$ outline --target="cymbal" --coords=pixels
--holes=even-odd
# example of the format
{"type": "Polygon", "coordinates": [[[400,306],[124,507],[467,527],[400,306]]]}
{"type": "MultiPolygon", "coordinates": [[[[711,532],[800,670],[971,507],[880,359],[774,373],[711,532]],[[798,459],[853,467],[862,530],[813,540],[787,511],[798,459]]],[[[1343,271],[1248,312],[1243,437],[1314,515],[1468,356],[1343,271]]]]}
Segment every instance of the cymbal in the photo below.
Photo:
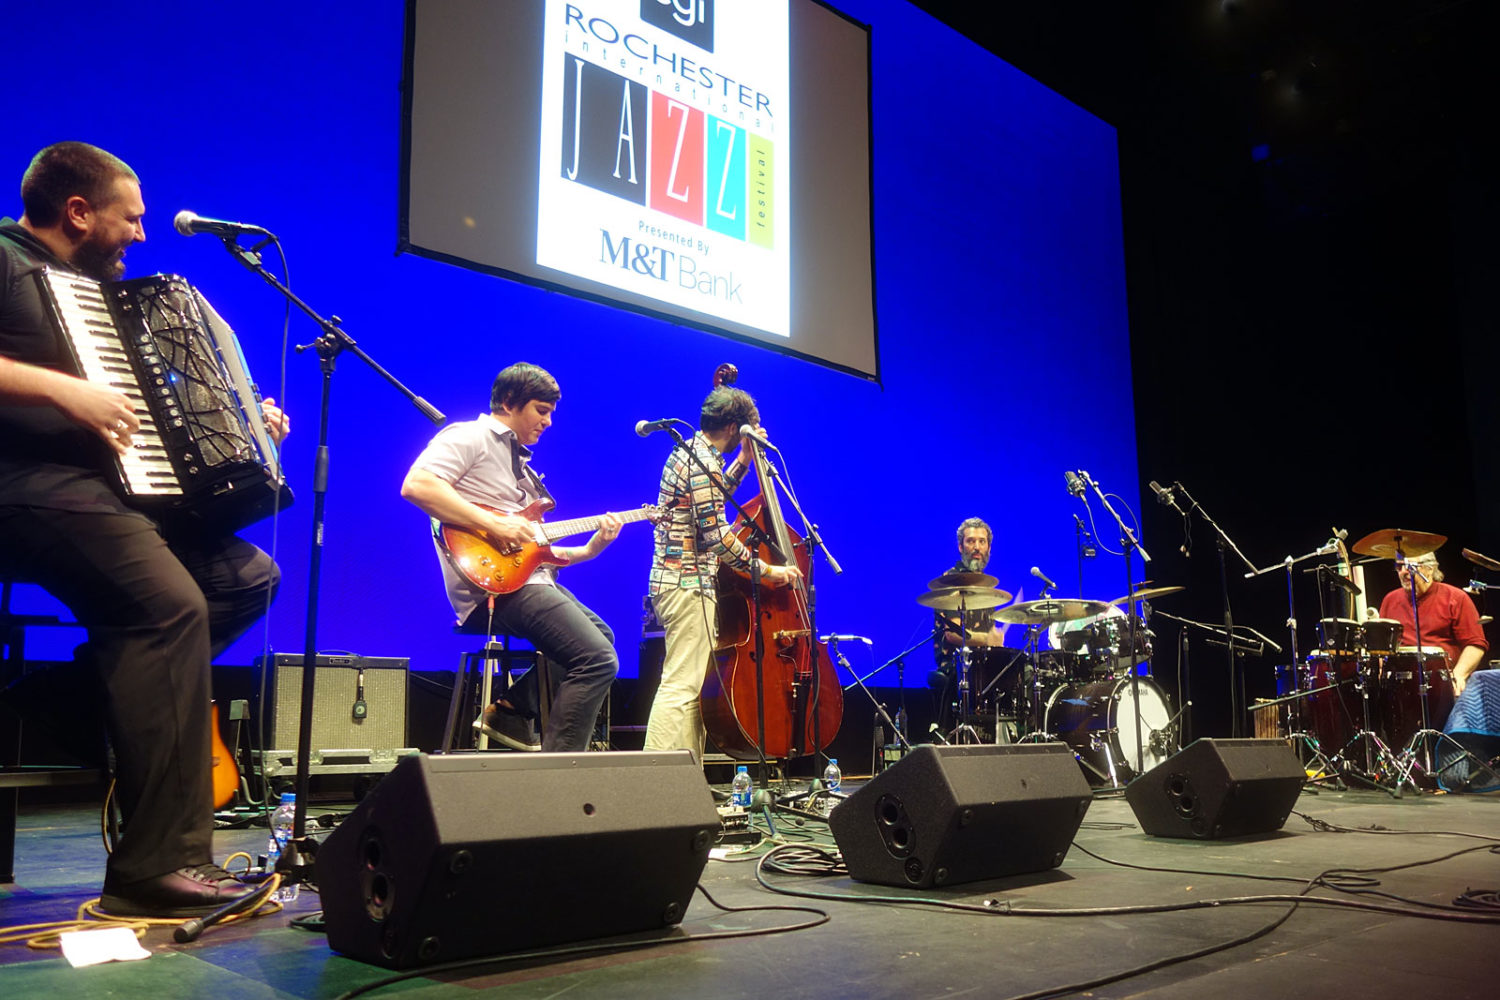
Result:
{"type": "Polygon", "coordinates": [[[999,581],[995,577],[981,573],[958,571],[952,571],[944,574],[928,582],[929,591],[934,591],[957,588],[984,589],[989,589],[997,587],[999,581]]]}
{"type": "Polygon", "coordinates": [[[1405,557],[1416,557],[1434,552],[1447,541],[1447,537],[1438,534],[1400,529],[1382,529],[1367,535],[1350,547],[1355,553],[1382,558],[1395,558],[1398,544],[1405,557]]]}
{"type": "Polygon", "coordinates": [[[1120,597],[1108,602],[1112,605],[1120,605],[1124,603],[1150,599],[1156,597],[1183,591],[1187,588],[1183,586],[1161,586],[1159,587],[1135,590],[1132,594],[1120,597]]]}
{"type": "Polygon", "coordinates": [[[1489,570],[1500,571],[1500,562],[1494,559],[1472,550],[1465,548],[1461,550],[1462,556],[1467,560],[1476,565],[1489,570]]]}
{"type": "Polygon", "coordinates": [[[997,621],[1014,624],[1037,625],[1093,617],[1107,612],[1110,606],[1104,602],[1078,599],[1044,599],[1018,603],[997,612],[994,617],[997,621]]]}
{"type": "Polygon", "coordinates": [[[1012,597],[1011,593],[991,588],[951,588],[931,591],[918,596],[917,603],[933,609],[947,611],[988,609],[1006,604],[1012,597]]]}

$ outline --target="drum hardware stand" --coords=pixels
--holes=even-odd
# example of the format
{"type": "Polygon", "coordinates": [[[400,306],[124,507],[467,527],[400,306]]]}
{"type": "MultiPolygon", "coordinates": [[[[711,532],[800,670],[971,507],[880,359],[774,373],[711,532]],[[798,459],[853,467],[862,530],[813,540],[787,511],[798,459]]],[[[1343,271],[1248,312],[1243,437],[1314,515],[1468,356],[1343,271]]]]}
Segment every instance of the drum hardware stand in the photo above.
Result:
{"type": "Polygon", "coordinates": [[[1043,680],[1040,671],[1039,640],[1044,628],[1041,624],[1031,624],[1026,626],[1028,635],[1024,646],[1032,665],[1032,678],[1028,686],[1023,673],[1018,689],[1026,699],[1028,733],[1022,734],[1023,738],[1028,738],[1036,734],[1056,739],[1045,732],[1045,713],[1042,691],[1043,680]]]}
{"type": "MultiPolygon", "coordinates": [[[[1139,551],[1143,561],[1147,563],[1151,561],[1150,555],[1139,542],[1134,532],[1111,506],[1104,492],[1085,470],[1078,470],[1077,478],[1083,484],[1078,487],[1077,495],[1083,500],[1084,486],[1092,488],[1107,512],[1114,518],[1120,530],[1127,584],[1125,593],[1130,596],[1136,592],[1132,562],[1132,551],[1139,551]]],[[[1134,665],[1130,667],[1131,694],[1135,719],[1135,764],[1134,773],[1138,776],[1144,772],[1144,749],[1141,732],[1142,728],[1139,691],[1139,674],[1134,665]]],[[[1139,647],[1137,640],[1137,616],[1132,603],[1128,619],[1129,648],[1131,657],[1139,647]]]]}
{"type": "MultiPolygon", "coordinates": [[[[969,677],[970,661],[970,648],[967,641],[957,649],[956,660],[959,669],[958,690],[959,717],[954,728],[950,733],[950,742],[957,744],[979,744],[983,742],[978,733],[968,721],[972,714],[972,706],[969,677]]],[[[959,613],[961,622],[966,614],[961,600],[959,613]]]]}
{"type": "Polygon", "coordinates": [[[1410,598],[1416,642],[1416,667],[1420,713],[1420,727],[1400,756],[1402,763],[1398,774],[1397,789],[1404,780],[1420,790],[1412,776],[1419,770],[1425,775],[1433,776],[1434,749],[1436,741],[1427,737],[1443,737],[1442,732],[1431,729],[1428,701],[1428,688],[1425,651],[1419,613],[1417,579],[1431,582],[1425,573],[1405,556],[1399,533],[1393,541],[1398,566],[1405,564],[1408,570],[1408,594],[1410,598]]]}
{"type": "Polygon", "coordinates": [[[225,250],[274,289],[314,321],[321,333],[312,343],[295,346],[298,353],[314,348],[322,373],[318,438],[315,452],[313,526],[310,542],[308,590],[306,604],[304,656],[300,697],[296,776],[295,781],[296,803],[291,841],[284,848],[277,866],[287,884],[310,883],[317,846],[306,831],[316,670],[317,630],[321,567],[329,473],[329,438],[332,380],[338,356],[348,350],[405,397],[433,424],[442,425],[447,417],[378,364],[343,330],[338,316],[324,318],[263,267],[260,251],[279,240],[264,230],[258,230],[263,239],[249,247],[238,245],[238,233],[221,236],[225,250]]]}
{"type": "MultiPolygon", "coordinates": [[[[1371,658],[1367,654],[1356,657],[1356,686],[1361,695],[1363,725],[1350,740],[1334,757],[1334,761],[1343,761],[1346,766],[1345,774],[1379,788],[1383,788],[1397,798],[1401,796],[1403,781],[1400,775],[1402,765],[1400,759],[1372,727],[1370,701],[1375,675],[1371,658]],[[1357,744],[1364,747],[1364,767],[1362,771],[1351,758],[1349,750],[1357,744]],[[1381,774],[1397,777],[1391,786],[1381,780],[1381,774]]],[[[1411,782],[1413,789],[1420,791],[1415,782],[1411,782]]]]}

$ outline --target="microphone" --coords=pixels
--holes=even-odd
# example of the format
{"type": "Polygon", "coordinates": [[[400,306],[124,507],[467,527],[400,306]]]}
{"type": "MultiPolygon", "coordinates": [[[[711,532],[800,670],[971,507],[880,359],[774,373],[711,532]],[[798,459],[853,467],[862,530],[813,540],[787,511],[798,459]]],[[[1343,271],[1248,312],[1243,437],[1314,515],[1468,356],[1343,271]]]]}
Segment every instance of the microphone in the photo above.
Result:
{"type": "Polygon", "coordinates": [[[636,423],[635,430],[638,436],[646,437],[653,433],[663,430],[675,423],[684,423],[676,418],[665,418],[654,421],[641,420],[636,423]]]}
{"type": "Polygon", "coordinates": [[[739,427],[739,433],[742,438],[748,438],[756,442],[762,446],[776,450],[779,455],[779,450],[758,430],[748,424],[744,424],[739,427]]]}
{"type": "Polygon", "coordinates": [[[863,636],[847,634],[827,634],[819,637],[819,641],[826,643],[842,641],[859,642],[873,646],[872,640],[863,636]]]}
{"type": "Polygon", "coordinates": [[[1043,582],[1044,586],[1044,590],[1056,590],[1058,585],[1044,574],[1038,566],[1032,566],[1030,570],[1031,574],[1043,582]]]}
{"type": "Polygon", "coordinates": [[[1150,488],[1156,496],[1158,502],[1164,505],[1174,505],[1174,498],[1170,488],[1164,488],[1157,482],[1153,480],[1148,483],[1150,488]]]}
{"type": "Polygon", "coordinates": [[[201,217],[189,210],[181,210],[174,218],[173,224],[176,231],[185,236],[190,236],[200,233],[208,233],[224,237],[235,237],[246,234],[271,235],[266,229],[258,226],[236,222],[218,220],[201,217]]]}
{"type": "Polygon", "coordinates": [[[1074,495],[1080,498],[1084,497],[1085,487],[1076,472],[1067,469],[1064,473],[1067,490],[1070,494],[1074,495]]]}
{"type": "Polygon", "coordinates": [[[945,738],[939,728],[937,722],[932,722],[929,727],[929,733],[937,739],[942,745],[948,745],[949,741],[945,738]]]}

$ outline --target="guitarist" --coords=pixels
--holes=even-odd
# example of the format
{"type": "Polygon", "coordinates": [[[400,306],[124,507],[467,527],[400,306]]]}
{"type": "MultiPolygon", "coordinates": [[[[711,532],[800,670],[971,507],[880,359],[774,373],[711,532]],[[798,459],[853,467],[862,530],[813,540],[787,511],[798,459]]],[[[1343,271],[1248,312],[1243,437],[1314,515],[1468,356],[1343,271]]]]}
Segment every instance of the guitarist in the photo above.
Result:
{"type": "MultiPolygon", "coordinates": [[[[526,639],[547,658],[555,688],[548,725],[538,741],[534,723],[539,714],[536,671],[530,671],[476,720],[473,726],[506,746],[522,751],[577,752],[587,749],[599,711],[618,669],[613,633],[607,624],[556,581],[556,566],[542,564],[516,591],[495,596],[491,612],[488,593],[469,582],[439,551],[448,596],[460,623],[491,634],[505,633],[526,639]]],[[[530,468],[532,448],[551,424],[561,391],[554,377],[540,367],[519,361],[498,373],[491,390],[490,413],[443,428],[416,459],[402,484],[401,495],[438,522],[484,534],[499,551],[516,551],[535,540],[533,522],[515,514],[540,499],[552,500],[539,475],[530,468]]],[[[616,538],[623,522],[608,513],[584,546],[551,548],[568,565],[593,559],[616,538]]]]}
{"type": "MultiPolygon", "coordinates": [[[[736,569],[748,569],[753,555],[732,532],[720,491],[703,470],[712,470],[724,489],[732,494],[748,470],[749,460],[742,450],[726,470],[721,456],[740,444],[740,425],[759,426],[759,413],[752,397],[742,390],[725,385],[713,388],[700,411],[700,429],[688,443],[699,461],[692,461],[679,446],[669,455],[661,475],[659,504],[668,515],[657,524],[649,591],[656,615],[665,628],[665,652],[661,681],[649,714],[644,750],[690,749],[701,763],[706,737],[699,697],[714,651],[716,635],[716,570],[721,559],[736,569]]],[[[801,577],[796,566],[774,566],[761,562],[761,579],[769,586],[784,586],[801,577]]]]}

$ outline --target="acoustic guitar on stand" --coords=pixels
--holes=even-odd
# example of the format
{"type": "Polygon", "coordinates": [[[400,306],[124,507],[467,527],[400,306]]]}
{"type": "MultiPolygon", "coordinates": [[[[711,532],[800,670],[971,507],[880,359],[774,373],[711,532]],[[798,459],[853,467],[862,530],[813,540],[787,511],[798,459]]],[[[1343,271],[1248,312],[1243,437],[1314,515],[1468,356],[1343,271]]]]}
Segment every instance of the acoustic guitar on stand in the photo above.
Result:
{"type": "MultiPolygon", "coordinates": [[[[544,564],[565,565],[566,560],[553,554],[551,543],[566,536],[597,530],[604,515],[549,522],[543,522],[542,517],[549,504],[544,500],[539,500],[515,514],[532,522],[533,540],[510,552],[502,551],[486,534],[444,523],[433,522],[434,535],[450,563],[472,584],[491,594],[508,594],[520,588],[538,567],[544,564]]],[[[625,523],[647,520],[655,524],[663,515],[662,509],[654,505],[643,505],[640,509],[615,514],[625,523]]],[[[505,512],[480,504],[485,509],[497,514],[505,512]]]]}

